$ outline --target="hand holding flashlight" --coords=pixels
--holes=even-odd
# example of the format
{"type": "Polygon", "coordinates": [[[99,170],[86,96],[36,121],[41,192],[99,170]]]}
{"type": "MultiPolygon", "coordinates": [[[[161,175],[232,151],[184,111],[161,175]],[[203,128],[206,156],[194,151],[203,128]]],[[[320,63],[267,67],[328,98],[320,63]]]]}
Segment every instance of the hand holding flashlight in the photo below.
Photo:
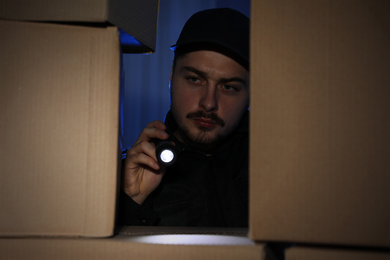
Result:
{"type": "Polygon", "coordinates": [[[166,131],[166,126],[160,121],[152,121],[143,130],[136,141],[131,148],[127,150],[127,155],[123,162],[121,186],[123,191],[138,204],[142,204],[149,195],[151,193],[157,188],[163,178],[164,170],[163,164],[159,164],[156,155],[156,146],[153,140],[159,140],[159,142],[168,139],[169,135],[166,131]]]}

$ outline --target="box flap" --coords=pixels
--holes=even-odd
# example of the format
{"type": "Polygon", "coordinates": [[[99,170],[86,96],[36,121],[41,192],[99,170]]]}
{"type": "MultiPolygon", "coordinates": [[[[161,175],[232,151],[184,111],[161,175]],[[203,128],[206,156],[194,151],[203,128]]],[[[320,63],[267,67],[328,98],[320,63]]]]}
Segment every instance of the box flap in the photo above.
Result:
{"type": "Polygon", "coordinates": [[[123,50],[125,53],[146,52],[154,52],[156,48],[156,43],[158,19],[159,0],[138,0],[134,1],[122,0],[109,0],[109,10],[108,21],[117,26],[127,34],[122,35],[121,40],[123,50]]]}

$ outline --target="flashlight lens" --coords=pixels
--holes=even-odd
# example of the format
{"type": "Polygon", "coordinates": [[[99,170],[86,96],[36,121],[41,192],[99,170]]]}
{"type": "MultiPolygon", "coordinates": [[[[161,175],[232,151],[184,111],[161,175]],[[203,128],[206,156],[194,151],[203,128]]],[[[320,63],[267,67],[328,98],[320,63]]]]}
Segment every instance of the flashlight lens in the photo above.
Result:
{"type": "Polygon", "coordinates": [[[163,166],[170,166],[174,164],[177,158],[177,151],[175,145],[171,142],[167,140],[162,140],[156,142],[156,156],[159,163],[163,166]]]}
{"type": "Polygon", "coordinates": [[[166,149],[162,151],[160,155],[161,161],[165,162],[163,163],[168,163],[172,161],[174,158],[174,154],[171,150],[167,149],[166,149]]]}

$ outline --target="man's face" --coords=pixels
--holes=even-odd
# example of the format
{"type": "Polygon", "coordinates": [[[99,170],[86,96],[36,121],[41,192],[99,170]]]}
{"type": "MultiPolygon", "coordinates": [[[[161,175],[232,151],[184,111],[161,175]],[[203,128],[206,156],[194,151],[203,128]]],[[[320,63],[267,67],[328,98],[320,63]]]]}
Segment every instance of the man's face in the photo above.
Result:
{"type": "Polygon", "coordinates": [[[234,131],[238,125],[242,116],[249,106],[249,72],[234,60],[218,52],[202,50],[188,53],[178,58],[174,70],[171,74],[171,106],[173,115],[179,126],[179,132],[175,133],[179,140],[197,145],[203,147],[212,146],[234,131]]]}

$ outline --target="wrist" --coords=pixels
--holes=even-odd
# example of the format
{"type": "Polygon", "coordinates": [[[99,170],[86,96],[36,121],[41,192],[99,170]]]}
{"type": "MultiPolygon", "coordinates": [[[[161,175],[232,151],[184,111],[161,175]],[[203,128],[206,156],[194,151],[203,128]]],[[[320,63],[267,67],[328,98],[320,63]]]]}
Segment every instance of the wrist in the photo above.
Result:
{"type": "Polygon", "coordinates": [[[123,188],[123,192],[128,196],[135,202],[140,205],[142,205],[145,200],[146,200],[147,196],[147,195],[140,194],[138,193],[139,194],[134,194],[134,193],[128,190],[124,189],[123,188]]]}

